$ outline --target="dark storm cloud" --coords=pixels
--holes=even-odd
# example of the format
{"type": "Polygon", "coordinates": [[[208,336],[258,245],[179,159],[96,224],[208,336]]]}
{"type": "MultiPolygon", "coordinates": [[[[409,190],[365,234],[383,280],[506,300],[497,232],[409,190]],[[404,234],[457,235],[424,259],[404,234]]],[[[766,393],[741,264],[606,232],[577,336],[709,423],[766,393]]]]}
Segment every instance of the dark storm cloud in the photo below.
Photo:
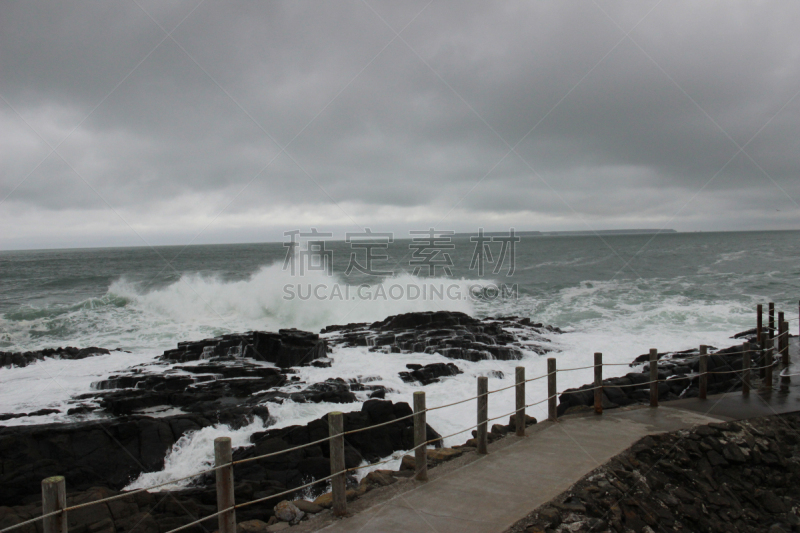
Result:
{"type": "Polygon", "coordinates": [[[582,229],[581,220],[595,227],[672,225],[684,229],[738,229],[797,226],[798,148],[800,42],[795,37],[800,11],[796,4],[635,2],[561,3],[310,3],[114,2],[48,3],[31,1],[2,4],[0,18],[0,145],[3,225],[25,223],[25,240],[53,230],[54,217],[80,232],[103,234],[106,223],[88,224],[84,221],[110,209],[128,224],[133,217],[148,236],[171,231],[190,236],[210,224],[209,233],[236,241],[270,220],[235,218],[246,213],[269,215],[277,227],[296,209],[295,223],[306,226],[305,212],[338,218],[332,225],[435,224],[446,214],[452,224],[489,224],[582,229]]]}

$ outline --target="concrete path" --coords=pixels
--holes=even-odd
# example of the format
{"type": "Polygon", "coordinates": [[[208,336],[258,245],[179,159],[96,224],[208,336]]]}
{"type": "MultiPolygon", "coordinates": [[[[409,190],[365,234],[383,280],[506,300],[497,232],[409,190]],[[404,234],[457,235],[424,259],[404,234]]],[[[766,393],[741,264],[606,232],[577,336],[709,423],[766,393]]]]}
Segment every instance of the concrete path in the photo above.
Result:
{"type": "Polygon", "coordinates": [[[646,407],[627,411],[608,411],[602,416],[567,418],[555,423],[545,422],[532,427],[525,438],[508,436],[516,442],[481,458],[446,475],[325,528],[325,532],[425,532],[442,533],[501,532],[536,508],[567,489],[587,473],[626,449],[641,437],[651,434],[671,431],[721,420],[690,411],[667,408],[651,409],[646,407]]]}
{"type": "MultiPolygon", "coordinates": [[[[744,398],[740,392],[711,396],[706,400],[690,399],[664,403],[657,409],[642,407],[624,410],[608,410],[601,416],[593,415],[561,418],[557,423],[545,422],[529,427],[525,438],[509,436],[489,448],[489,454],[392,497],[389,489],[384,500],[352,516],[333,523],[320,531],[360,533],[378,532],[485,533],[502,532],[536,508],[551,500],[591,471],[625,450],[642,437],[715,422],[769,415],[800,410],[800,375],[786,392],[754,393],[744,398]]],[[[793,355],[797,355],[797,345],[793,343],[793,355]]]]}

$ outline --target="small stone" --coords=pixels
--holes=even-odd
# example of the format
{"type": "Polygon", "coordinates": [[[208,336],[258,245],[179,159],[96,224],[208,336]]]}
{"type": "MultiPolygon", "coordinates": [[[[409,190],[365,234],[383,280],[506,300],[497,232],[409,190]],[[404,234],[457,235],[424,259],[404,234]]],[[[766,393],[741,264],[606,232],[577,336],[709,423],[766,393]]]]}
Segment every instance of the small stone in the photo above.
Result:
{"type": "Polygon", "coordinates": [[[261,533],[267,531],[268,524],[260,520],[255,519],[241,522],[237,524],[237,533],[261,533]]]}
{"type": "Polygon", "coordinates": [[[560,514],[558,510],[552,507],[545,507],[540,509],[538,513],[539,519],[543,520],[546,526],[550,528],[554,528],[561,524],[561,518],[560,514]]]}
{"type": "Polygon", "coordinates": [[[741,464],[746,462],[746,457],[738,446],[730,442],[724,446],[723,451],[723,457],[730,462],[735,463],[741,464]]]}
{"type": "Polygon", "coordinates": [[[321,495],[315,499],[313,503],[320,506],[320,507],[328,509],[332,507],[332,492],[328,492],[321,495]]]}
{"type": "Polygon", "coordinates": [[[280,520],[284,522],[292,522],[297,523],[304,517],[305,513],[292,503],[285,500],[275,505],[275,515],[280,520]]]}
{"type": "Polygon", "coordinates": [[[461,456],[465,451],[461,450],[450,448],[441,448],[437,449],[427,449],[427,457],[429,461],[433,461],[435,463],[448,461],[457,457],[461,456]]]}
{"type": "Polygon", "coordinates": [[[267,527],[265,531],[268,533],[273,533],[287,529],[291,526],[288,522],[280,522],[273,525],[267,527]]]}
{"type": "Polygon", "coordinates": [[[786,507],[783,501],[771,491],[766,490],[757,496],[761,503],[768,512],[775,514],[786,512],[786,507]]]}
{"type": "Polygon", "coordinates": [[[324,509],[322,506],[306,500],[296,500],[291,502],[299,509],[305,513],[310,514],[316,514],[320,512],[324,509]]]}
{"type": "Polygon", "coordinates": [[[412,471],[416,469],[415,457],[410,455],[406,455],[402,458],[399,470],[402,471],[410,470],[412,471]]]}
{"type": "Polygon", "coordinates": [[[708,461],[712,467],[725,466],[729,465],[728,461],[725,460],[722,455],[719,454],[713,450],[709,450],[707,454],[708,461]]]}
{"type": "Polygon", "coordinates": [[[387,486],[397,482],[397,479],[390,475],[376,471],[368,473],[364,480],[368,485],[383,486],[387,486]]]}

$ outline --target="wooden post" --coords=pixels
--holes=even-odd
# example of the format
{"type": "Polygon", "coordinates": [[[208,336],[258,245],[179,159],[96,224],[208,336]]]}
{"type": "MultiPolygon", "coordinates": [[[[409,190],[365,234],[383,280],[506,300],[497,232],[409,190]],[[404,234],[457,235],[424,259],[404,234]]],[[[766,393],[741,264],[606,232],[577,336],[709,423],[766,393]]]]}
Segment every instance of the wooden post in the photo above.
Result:
{"type": "Polygon", "coordinates": [[[749,395],[751,386],[751,357],[750,344],[746,341],[742,346],[743,353],[742,354],[742,392],[744,396],[749,395]]]}
{"type": "Polygon", "coordinates": [[[602,385],[602,363],[602,353],[594,353],[594,409],[596,414],[602,414],[603,410],[602,403],[603,392],[602,385]]]}
{"type": "Polygon", "coordinates": [[[414,415],[413,419],[414,423],[415,466],[416,473],[415,478],[420,481],[428,481],[427,468],[427,446],[425,443],[427,439],[426,408],[425,391],[416,391],[413,395],[414,415]]]}
{"type": "Polygon", "coordinates": [[[650,352],[650,407],[658,407],[658,388],[659,383],[657,382],[658,378],[658,356],[657,349],[651,347],[650,352]]]}
{"type": "Polygon", "coordinates": [[[769,302],[768,307],[768,320],[769,336],[769,340],[773,340],[775,336],[775,325],[774,316],[775,306],[774,302],[769,302]]]}
{"type": "MultiPolygon", "coordinates": [[[[55,476],[44,479],[41,484],[42,498],[42,510],[43,514],[48,514],[66,508],[66,497],[65,478],[62,476],[55,476]]],[[[43,519],[43,533],[67,533],[68,529],[67,514],[64,510],[61,514],[51,516],[43,519]]]]}
{"type": "Polygon", "coordinates": [[[769,353],[767,349],[767,333],[764,330],[759,337],[758,341],[761,348],[761,362],[760,366],[759,375],[762,380],[762,384],[766,377],[767,373],[768,357],[769,353]]]}
{"type": "Polygon", "coordinates": [[[785,337],[787,337],[784,332],[787,330],[783,329],[784,319],[784,312],[782,311],[777,314],[778,318],[777,323],[777,337],[778,353],[781,358],[782,362],[782,369],[788,368],[788,358],[784,356],[784,345],[785,337]]]}
{"type": "Polygon", "coordinates": [[[708,362],[707,345],[700,345],[699,370],[699,399],[707,399],[708,379],[708,362]]]}
{"type": "MultiPolygon", "coordinates": [[[[765,349],[764,361],[763,365],[768,367],[765,369],[764,380],[764,388],[768,390],[772,390],[773,385],[774,363],[774,348],[770,346],[765,349]]],[[[764,336],[765,342],[768,337],[768,335],[765,331],[764,336]]]]}
{"type": "MultiPolygon", "coordinates": [[[[232,462],[232,446],[230,437],[217,437],[214,442],[215,467],[219,467],[223,465],[229,465],[216,471],[217,510],[220,511],[231,508],[235,505],[234,492],[233,466],[229,464],[232,462]]],[[[219,533],[237,533],[235,510],[231,510],[218,515],[218,525],[219,533]]]]}
{"type": "Polygon", "coordinates": [[[343,416],[342,412],[330,412],[328,416],[330,443],[330,457],[331,473],[334,477],[331,479],[332,491],[332,505],[334,516],[344,516],[347,514],[346,491],[346,483],[344,447],[343,424],[343,416]]]}
{"type": "MultiPolygon", "coordinates": [[[[781,351],[782,371],[787,373],[790,365],[789,350],[789,343],[788,334],[789,336],[788,322],[781,321],[779,331],[779,348],[781,351]]],[[[783,376],[781,380],[782,386],[788,386],[792,379],[788,376],[783,376]]]]}
{"type": "Polygon", "coordinates": [[[760,343],[762,338],[762,334],[763,324],[762,322],[763,308],[762,304],[757,304],[757,324],[756,328],[757,342],[760,343]]]}
{"type": "Polygon", "coordinates": [[[557,373],[556,366],[556,358],[547,358],[547,369],[548,377],[547,381],[548,385],[548,420],[553,421],[557,421],[557,400],[556,396],[557,392],[557,386],[556,377],[557,373]]]}
{"type": "Polygon", "coordinates": [[[488,454],[488,377],[480,376],[478,380],[477,419],[478,424],[477,431],[477,454],[488,454]]]}
{"type": "Polygon", "coordinates": [[[516,390],[516,410],[515,427],[516,435],[520,437],[525,437],[525,431],[526,414],[525,409],[525,367],[519,366],[515,368],[516,390]]]}

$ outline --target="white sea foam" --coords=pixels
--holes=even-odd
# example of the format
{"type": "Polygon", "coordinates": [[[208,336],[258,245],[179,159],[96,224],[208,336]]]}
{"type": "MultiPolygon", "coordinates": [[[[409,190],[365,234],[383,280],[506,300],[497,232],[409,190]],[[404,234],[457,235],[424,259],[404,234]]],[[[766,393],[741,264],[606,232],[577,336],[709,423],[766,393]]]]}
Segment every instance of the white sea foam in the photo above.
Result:
{"type": "MultiPolygon", "coordinates": [[[[122,490],[132,490],[150,487],[188,476],[212,468],[214,461],[214,439],[221,436],[230,437],[234,448],[250,445],[249,438],[252,433],[265,429],[264,421],[257,417],[254,422],[237,430],[233,430],[225,425],[219,425],[211,426],[185,434],[173,445],[166,455],[163,469],[156,472],[143,473],[122,490]]],[[[194,480],[190,479],[160,487],[157,491],[174,490],[191,485],[194,480]]]]}
{"type": "Polygon", "coordinates": [[[66,415],[67,410],[76,405],[67,401],[73,396],[89,392],[91,383],[103,379],[115,371],[134,365],[152,361],[156,354],[152,351],[148,353],[129,353],[119,352],[78,360],[46,359],[22,368],[0,368],[0,403],[3,413],[24,413],[47,409],[59,409],[60,413],[40,416],[16,418],[3,421],[2,425],[25,425],[67,421],[75,419],[66,415]]]}
{"type": "Polygon", "coordinates": [[[131,302],[132,307],[150,315],[168,318],[171,322],[191,326],[210,325],[232,329],[296,327],[302,329],[319,330],[326,325],[379,320],[389,315],[407,312],[445,309],[471,313],[472,307],[469,299],[449,297],[446,293],[442,298],[393,299],[390,294],[392,286],[455,285],[459,290],[451,291],[451,295],[466,295],[470,285],[487,283],[467,280],[433,279],[427,280],[409,275],[391,277],[360,292],[354,289],[346,293],[346,283],[341,277],[316,271],[308,272],[302,277],[294,276],[283,270],[281,264],[274,264],[263,268],[245,281],[223,281],[218,278],[198,275],[185,275],[178,281],[164,288],[143,293],[133,284],[123,280],[113,283],[108,292],[122,296],[131,302]],[[291,287],[302,284],[304,291],[309,286],[326,288],[318,292],[327,299],[308,298],[302,300],[291,287]],[[338,284],[342,289],[341,296],[332,295],[332,287],[338,284]]]}

